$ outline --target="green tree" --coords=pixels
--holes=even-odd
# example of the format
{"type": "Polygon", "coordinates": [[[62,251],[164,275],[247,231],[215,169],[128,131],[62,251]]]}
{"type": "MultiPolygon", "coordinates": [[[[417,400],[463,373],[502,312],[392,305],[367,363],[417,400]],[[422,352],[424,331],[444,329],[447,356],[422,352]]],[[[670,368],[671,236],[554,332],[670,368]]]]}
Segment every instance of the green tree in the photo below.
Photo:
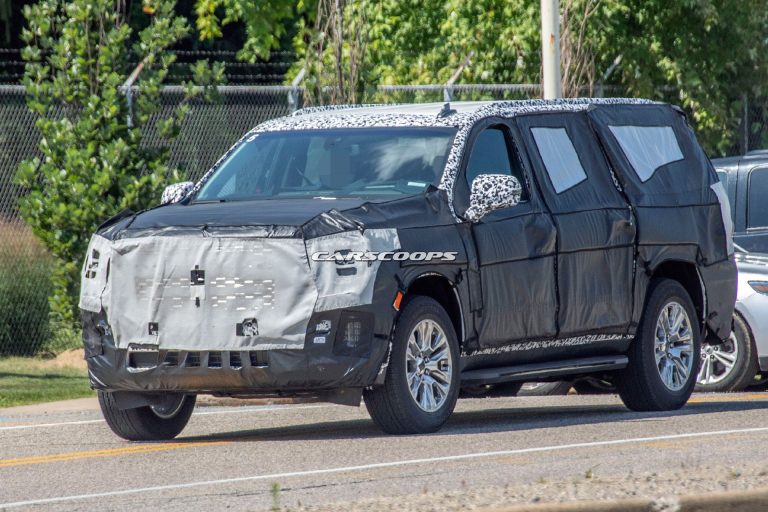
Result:
{"type": "Polygon", "coordinates": [[[196,25],[201,40],[211,40],[222,36],[222,25],[240,21],[246,25],[246,40],[237,57],[244,61],[253,62],[262,59],[269,59],[270,51],[280,47],[282,37],[288,35],[298,18],[298,13],[303,11],[303,1],[295,2],[288,0],[196,0],[195,7],[197,16],[196,25]]]}
{"type": "Polygon", "coordinates": [[[733,151],[742,107],[742,95],[747,94],[753,97],[765,95],[768,75],[768,5],[765,0],[685,0],[674,2],[632,0],[618,4],[604,19],[608,29],[598,36],[598,53],[601,57],[600,68],[606,69],[610,61],[621,54],[622,60],[615,79],[629,94],[667,100],[680,104],[689,111],[701,137],[712,154],[720,154],[733,151]]]}
{"type": "MultiPolygon", "coordinates": [[[[657,0],[561,0],[564,91],[568,96],[595,94],[598,85],[607,85],[609,93],[665,100],[682,105],[689,113],[707,149],[713,154],[733,151],[744,93],[753,97],[765,95],[768,69],[768,6],[765,0],[683,0],[676,2],[657,0]]],[[[417,0],[341,1],[320,0],[343,8],[342,21],[348,24],[341,32],[341,53],[328,41],[335,38],[333,26],[307,8],[294,46],[302,57],[294,66],[292,77],[303,67],[308,71],[307,84],[316,90],[334,90],[340,81],[353,80],[351,63],[359,43],[354,34],[364,34],[366,52],[357,59],[361,88],[383,84],[444,83],[470,52],[474,52],[471,65],[463,71],[459,83],[540,83],[540,3],[528,0],[417,0]],[[351,24],[363,22],[365,26],[357,32],[351,24]],[[329,72],[334,69],[347,70],[347,76],[329,72]],[[316,41],[326,41],[322,49],[316,41]]],[[[336,95],[346,101],[350,96],[336,95]]]]}
{"type": "Polygon", "coordinates": [[[191,99],[202,92],[208,98],[223,74],[223,68],[199,63],[192,66],[195,81],[205,86],[201,88],[185,83],[185,99],[170,117],[157,119],[161,86],[175,57],[170,49],[190,32],[186,20],[174,13],[174,0],[155,0],[145,4],[144,11],[150,19],[146,27],[136,34],[125,21],[124,2],[117,0],[43,0],[24,9],[28,25],[23,31],[25,68],[24,84],[28,94],[28,107],[39,116],[36,124],[42,136],[38,147],[42,156],[22,163],[15,180],[29,191],[20,201],[20,213],[56,259],[52,280],[54,289],[50,300],[52,319],[61,328],[71,327],[77,317],[79,273],[91,233],[107,218],[126,208],[137,210],[156,204],[165,185],[180,178],[179,171],[168,167],[168,151],[165,143],[151,145],[146,138],[151,118],[157,134],[166,141],[177,135],[191,99]],[[143,67],[133,91],[133,107],[130,111],[122,85],[130,72],[133,58],[143,67]]]}

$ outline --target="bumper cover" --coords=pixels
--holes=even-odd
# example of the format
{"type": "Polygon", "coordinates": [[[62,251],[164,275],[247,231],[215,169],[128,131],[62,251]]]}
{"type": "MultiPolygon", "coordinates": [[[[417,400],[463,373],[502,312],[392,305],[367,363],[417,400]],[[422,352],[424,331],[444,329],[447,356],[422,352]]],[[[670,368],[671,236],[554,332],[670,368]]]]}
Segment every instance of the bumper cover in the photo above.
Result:
{"type": "Polygon", "coordinates": [[[328,332],[309,332],[303,349],[249,350],[170,350],[139,346],[128,349],[117,348],[103,313],[98,314],[87,312],[83,313],[86,356],[92,387],[103,391],[166,392],[205,393],[227,395],[293,395],[347,388],[362,388],[371,385],[375,379],[388,349],[388,341],[382,336],[374,336],[371,328],[368,335],[351,347],[345,343],[343,327],[346,318],[365,318],[369,313],[334,311],[316,316],[311,320],[330,319],[333,328],[328,332]],[[315,343],[316,338],[324,339],[323,343],[315,343]]]}

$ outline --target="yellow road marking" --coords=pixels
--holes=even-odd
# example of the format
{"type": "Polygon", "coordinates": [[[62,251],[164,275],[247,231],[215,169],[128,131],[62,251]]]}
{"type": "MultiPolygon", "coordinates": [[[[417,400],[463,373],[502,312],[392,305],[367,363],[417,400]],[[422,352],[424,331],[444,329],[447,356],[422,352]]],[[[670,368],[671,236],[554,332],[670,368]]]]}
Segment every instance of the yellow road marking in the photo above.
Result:
{"type": "Polygon", "coordinates": [[[216,442],[170,443],[150,444],[108,449],[73,452],[35,456],[11,459],[0,459],[0,468],[36,464],[77,460],[93,458],[157,452],[185,448],[192,448],[205,446],[229,444],[229,441],[214,441],[216,442]]]}
{"type": "Polygon", "coordinates": [[[722,395],[710,396],[699,396],[689,399],[688,403],[698,403],[721,402],[755,401],[764,400],[768,400],[768,393],[740,393],[738,394],[734,393],[727,396],[722,395]]]}

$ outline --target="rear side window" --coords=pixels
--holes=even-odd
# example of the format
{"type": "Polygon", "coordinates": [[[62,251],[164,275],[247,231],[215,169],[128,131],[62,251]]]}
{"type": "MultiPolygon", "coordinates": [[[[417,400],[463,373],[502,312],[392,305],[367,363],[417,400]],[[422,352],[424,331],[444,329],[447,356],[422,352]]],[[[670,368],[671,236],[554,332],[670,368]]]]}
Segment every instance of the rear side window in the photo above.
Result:
{"type": "Polygon", "coordinates": [[[764,228],[768,227],[768,202],[765,198],[768,193],[768,168],[762,168],[751,171],[749,175],[748,185],[747,214],[747,228],[764,228]]]}
{"type": "Polygon", "coordinates": [[[659,168],[667,164],[684,159],[682,152],[673,129],[669,126],[621,126],[609,125],[610,130],[616,139],[635,172],[643,183],[648,181],[659,168]]]}
{"type": "Polygon", "coordinates": [[[538,127],[530,129],[548,175],[557,194],[563,192],[586,180],[587,176],[577,154],[574,146],[565,128],[548,128],[538,127]]]}

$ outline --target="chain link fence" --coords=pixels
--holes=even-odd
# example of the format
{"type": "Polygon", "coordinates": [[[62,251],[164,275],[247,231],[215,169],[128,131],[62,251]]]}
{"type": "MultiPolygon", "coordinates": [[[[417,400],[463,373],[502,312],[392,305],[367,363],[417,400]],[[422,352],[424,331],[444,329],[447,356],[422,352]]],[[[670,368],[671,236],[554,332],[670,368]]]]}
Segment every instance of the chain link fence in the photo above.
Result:
{"type": "MultiPolygon", "coordinates": [[[[26,107],[24,89],[20,86],[0,86],[0,355],[30,355],[63,347],[51,345],[52,334],[48,327],[48,297],[51,291],[50,274],[52,258],[35,238],[18,213],[18,198],[25,192],[12,183],[20,162],[38,155],[40,135],[35,126],[35,117],[26,107]]],[[[220,100],[210,104],[194,102],[177,138],[170,142],[171,165],[183,169],[190,180],[196,180],[243,134],[254,126],[266,120],[288,114],[302,104],[303,92],[301,88],[288,86],[229,86],[219,87],[220,100]]],[[[452,86],[428,85],[380,86],[365,91],[363,103],[399,103],[498,100],[520,100],[540,97],[541,90],[538,84],[457,84],[452,86]]],[[[768,102],[754,100],[745,104],[744,117],[740,125],[740,148],[742,152],[763,147],[768,143],[768,102]]],[[[158,118],[167,117],[183,98],[183,92],[177,85],[164,88],[158,118]]],[[[595,92],[595,96],[620,96],[622,91],[606,88],[595,92]]],[[[153,123],[147,129],[148,145],[153,143],[153,123]]]]}
{"type": "MultiPolygon", "coordinates": [[[[25,192],[12,181],[21,162],[39,155],[40,134],[35,125],[36,117],[26,106],[24,89],[20,86],[0,86],[0,355],[28,355],[63,348],[60,340],[54,343],[48,324],[48,297],[51,291],[50,274],[52,259],[18,214],[18,198],[25,192]]],[[[196,180],[242,135],[256,125],[270,119],[288,114],[301,104],[302,92],[300,88],[284,86],[223,86],[218,89],[219,100],[213,103],[193,102],[181,128],[181,134],[169,143],[170,165],[184,170],[189,180],[196,180]]],[[[148,145],[154,142],[154,121],[170,115],[184,96],[180,86],[168,86],[163,90],[159,112],[147,127],[148,145]]]]}

